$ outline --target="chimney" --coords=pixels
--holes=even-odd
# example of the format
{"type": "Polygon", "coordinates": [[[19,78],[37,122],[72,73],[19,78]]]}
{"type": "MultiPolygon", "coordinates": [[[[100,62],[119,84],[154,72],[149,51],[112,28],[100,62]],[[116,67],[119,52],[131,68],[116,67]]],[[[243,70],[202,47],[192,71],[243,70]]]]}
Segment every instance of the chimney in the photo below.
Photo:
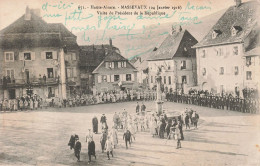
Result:
{"type": "Polygon", "coordinates": [[[235,0],[236,4],[237,9],[240,5],[241,5],[242,1],[243,0],[235,0]]]}
{"type": "Polygon", "coordinates": [[[109,44],[111,48],[112,46],[112,40],[113,39],[109,38],[109,44]]]}
{"type": "Polygon", "coordinates": [[[176,31],[175,26],[172,26],[172,30],[171,34],[174,34],[176,31]]]}
{"type": "Polygon", "coordinates": [[[29,7],[27,5],[25,14],[24,19],[25,20],[31,20],[31,15],[29,7]]]}
{"type": "Polygon", "coordinates": [[[178,31],[179,32],[183,31],[182,30],[182,27],[180,25],[178,31]]]}

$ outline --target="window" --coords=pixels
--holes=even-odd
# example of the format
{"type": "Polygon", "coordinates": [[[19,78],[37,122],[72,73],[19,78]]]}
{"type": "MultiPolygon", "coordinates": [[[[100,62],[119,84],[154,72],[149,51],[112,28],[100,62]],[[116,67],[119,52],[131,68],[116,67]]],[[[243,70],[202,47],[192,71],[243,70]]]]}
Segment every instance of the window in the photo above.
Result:
{"type": "Polygon", "coordinates": [[[239,74],[239,70],[238,66],[235,66],[234,69],[234,74],[237,75],[239,74]]]}
{"type": "Polygon", "coordinates": [[[202,75],[205,76],[206,74],[206,68],[203,68],[202,71],[202,75]]]}
{"type": "Polygon", "coordinates": [[[252,72],[251,71],[247,71],[246,74],[246,79],[248,80],[252,80],[252,72]]]}
{"type": "Polygon", "coordinates": [[[224,67],[220,67],[220,71],[219,74],[222,75],[224,74],[224,67]]]}
{"type": "Polygon", "coordinates": [[[55,92],[53,88],[52,87],[48,87],[48,98],[55,97],[55,93],[53,92],[55,92]]]}
{"type": "Polygon", "coordinates": [[[102,82],[107,82],[107,75],[102,75],[102,82]]]}
{"type": "Polygon", "coordinates": [[[7,69],[6,72],[6,76],[12,78],[14,78],[14,69],[7,69]]]}
{"type": "Polygon", "coordinates": [[[172,63],[168,62],[168,70],[171,70],[171,64],[172,63]]]}
{"type": "Polygon", "coordinates": [[[14,61],[14,53],[12,52],[5,52],[5,61],[7,61],[5,62],[14,61]]]}
{"type": "Polygon", "coordinates": [[[171,76],[168,76],[168,80],[170,86],[171,84],[171,76]]]}
{"type": "Polygon", "coordinates": [[[73,76],[73,68],[67,68],[67,76],[68,78],[72,78],[73,76]]]}
{"type": "Polygon", "coordinates": [[[120,79],[119,75],[114,75],[114,81],[119,81],[119,77],[120,79]]]}
{"type": "Polygon", "coordinates": [[[182,83],[185,84],[187,83],[187,77],[186,76],[182,76],[182,83]]]}
{"type": "Polygon", "coordinates": [[[53,74],[53,68],[47,68],[48,78],[53,78],[54,77],[53,74]]]}
{"type": "Polygon", "coordinates": [[[181,61],[181,70],[186,69],[186,61],[181,61]]]}
{"type": "Polygon", "coordinates": [[[204,58],[206,57],[206,50],[202,50],[201,57],[204,58]]]}
{"type": "Polygon", "coordinates": [[[124,61],[120,61],[122,62],[118,62],[118,68],[122,68],[126,67],[126,62],[124,61]]]}
{"type": "Polygon", "coordinates": [[[164,84],[166,84],[166,76],[164,76],[164,84]]]}
{"type": "Polygon", "coordinates": [[[238,31],[233,27],[231,31],[231,35],[234,36],[236,35],[238,31]]]}
{"type": "Polygon", "coordinates": [[[131,81],[131,74],[126,74],[126,81],[131,81]]]}
{"type": "Polygon", "coordinates": [[[246,57],[246,66],[250,66],[252,64],[251,57],[246,57]]]}
{"type": "Polygon", "coordinates": [[[77,60],[76,55],[76,53],[72,53],[71,56],[72,61],[73,60],[77,60]]]}
{"type": "Polygon", "coordinates": [[[46,52],[46,59],[53,59],[53,55],[52,52],[46,52]]]}
{"type": "Polygon", "coordinates": [[[216,55],[218,56],[222,56],[222,49],[221,48],[217,48],[216,51],[216,55]]]}
{"type": "Polygon", "coordinates": [[[31,53],[24,53],[24,60],[31,60],[31,53]]]}
{"type": "Polygon", "coordinates": [[[233,47],[233,55],[238,55],[238,46],[234,46],[236,47],[233,47]]]}
{"type": "Polygon", "coordinates": [[[153,83],[153,76],[151,76],[151,83],[153,83]]]}

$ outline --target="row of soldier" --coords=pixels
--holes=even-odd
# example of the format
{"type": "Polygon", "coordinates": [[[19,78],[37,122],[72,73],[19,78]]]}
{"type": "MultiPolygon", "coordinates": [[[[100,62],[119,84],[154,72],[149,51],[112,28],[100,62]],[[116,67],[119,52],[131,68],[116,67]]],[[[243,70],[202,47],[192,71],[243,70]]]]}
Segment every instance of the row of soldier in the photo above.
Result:
{"type": "Polygon", "coordinates": [[[182,103],[186,104],[190,104],[207,107],[211,108],[222,109],[237,111],[245,113],[258,113],[259,111],[259,101],[258,99],[248,98],[244,99],[236,97],[230,96],[207,95],[194,95],[196,94],[188,95],[182,94],[180,95],[172,93],[167,93],[166,96],[166,100],[168,101],[182,103]]]}

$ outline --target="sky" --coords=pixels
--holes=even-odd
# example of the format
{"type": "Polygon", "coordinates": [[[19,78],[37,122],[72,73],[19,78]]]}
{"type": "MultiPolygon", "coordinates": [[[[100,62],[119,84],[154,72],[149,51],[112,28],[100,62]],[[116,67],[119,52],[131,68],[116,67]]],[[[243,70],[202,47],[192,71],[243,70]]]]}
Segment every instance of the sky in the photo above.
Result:
{"type": "MultiPolygon", "coordinates": [[[[98,17],[97,10],[91,9],[91,5],[98,6],[102,6],[106,5],[111,6],[115,6],[117,11],[125,11],[132,12],[135,10],[129,10],[120,9],[122,5],[142,5],[153,6],[157,8],[157,4],[162,7],[166,6],[175,7],[181,6],[182,10],[177,11],[183,11],[189,3],[189,7],[194,6],[205,7],[205,10],[185,10],[190,13],[185,15],[185,16],[193,18],[196,17],[202,17],[213,13],[233,5],[235,4],[234,0],[170,0],[162,0],[158,1],[152,0],[1,0],[0,3],[1,8],[0,13],[0,30],[6,27],[20,17],[25,13],[26,6],[29,6],[29,8],[37,8],[41,10],[41,15],[46,22],[53,23],[61,23],[65,24],[68,29],[73,31],[73,27],[78,26],[82,27],[86,25],[97,25],[98,21],[98,17]],[[66,13],[68,17],[72,16],[71,12],[78,11],[78,6],[83,6],[87,9],[82,9],[80,14],[83,18],[91,16],[92,17],[88,19],[78,20],[65,20],[66,13]]],[[[141,19],[137,20],[136,17],[138,16],[120,16],[123,18],[127,18],[127,22],[122,20],[121,25],[130,25],[126,23],[135,24],[135,28],[140,28],[144,25],[156,24],[159,20],[161,23],[179,21],[179,13],[175,13],[173,17],[165,19],[141,19]]],[[[174,10],[162,9],[158,11],[167,13],[171,16],[174,10]]],[[[98,29],[104,29],[106,24],[102,24],[98,29]]],[[[144,11],[150,11],[147,9],[142,10],[136,10],[137,12],[144,11]]],[[[120,22],[115,22],[120,20],[112,20],[120,26],[120,22]]],[[[101,10],[109,12],[111,10],[101,10]]],[[[155,10],[150,10],[151,11],[157,11],[155,10]]],[[[246,0],[241,0],[244,2],[246,0]]],[[[76,17],[79,15],[74,15],[76,17]]]]}

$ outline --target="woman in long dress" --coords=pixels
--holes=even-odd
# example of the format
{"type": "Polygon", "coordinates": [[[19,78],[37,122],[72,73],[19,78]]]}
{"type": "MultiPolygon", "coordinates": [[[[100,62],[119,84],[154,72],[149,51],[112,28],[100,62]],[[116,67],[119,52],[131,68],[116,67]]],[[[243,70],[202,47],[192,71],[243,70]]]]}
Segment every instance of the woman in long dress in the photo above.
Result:
{"type": "Polygon", "coordinates": [[[150,132],[154,138],[155,134],[156,136],[157,123],[155,119],[156,118],[152,118],[151,120],[151,124],[150,127],[151,125],[150,130],[150,132]]]}
{"type": "Polygon", "coordinates": [[[118,143],[118,138],[117,131],[113,125],[111,132],[110,130],[110,134],[111,140],[114,146],[115,149],[118,143]]]}

